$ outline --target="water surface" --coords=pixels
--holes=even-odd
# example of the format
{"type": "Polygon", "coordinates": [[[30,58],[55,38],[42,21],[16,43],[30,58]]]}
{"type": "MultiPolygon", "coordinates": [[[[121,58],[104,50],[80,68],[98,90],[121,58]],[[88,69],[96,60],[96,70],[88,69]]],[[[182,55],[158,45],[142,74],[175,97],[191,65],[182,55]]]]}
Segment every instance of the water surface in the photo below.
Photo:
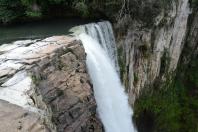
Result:
{"type": "Polygon", "coordinates": [[[55,19],[53,20],[37,21],[35,22],[19,24],[12,25],[6,26],[0,26],[0,44],[7,43],[9,43],[13,41],[26,39],[30,39],[43,38],[48,37],[54,35],[62,35],[69,34],[69,30],[71,27],[80,25],[85,24],[89,22],[89,20],[75,19],[55,19]]]}

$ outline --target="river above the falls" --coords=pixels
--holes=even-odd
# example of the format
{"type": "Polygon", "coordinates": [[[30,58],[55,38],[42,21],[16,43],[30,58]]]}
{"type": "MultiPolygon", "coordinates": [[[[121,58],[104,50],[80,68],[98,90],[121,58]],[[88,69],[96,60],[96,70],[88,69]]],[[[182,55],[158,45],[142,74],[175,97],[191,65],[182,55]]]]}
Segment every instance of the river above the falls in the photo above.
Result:
{"type": "Polygon", "coordinates": [[[75,26],[86,24],[90,22],[90,20],[78,19],[57,19],[55,20],[47,20],[31,22],[26,23],[22,23],[5,26],[0,26],[0,45],[5,43],[9,43],[13,41],[20,40],[33,39],[44,38],[55,35],[61,35],[70,34],[69,29],[75,26]]]}

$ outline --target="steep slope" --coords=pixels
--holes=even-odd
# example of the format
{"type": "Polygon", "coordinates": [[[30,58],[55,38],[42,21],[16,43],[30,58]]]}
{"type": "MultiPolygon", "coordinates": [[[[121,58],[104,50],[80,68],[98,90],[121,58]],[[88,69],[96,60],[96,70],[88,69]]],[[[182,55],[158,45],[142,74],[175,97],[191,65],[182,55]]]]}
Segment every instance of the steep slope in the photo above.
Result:
{"type": "Polygon", "coordinates": [[[129,1],[129,12],[125,12],[118,22],[114,25],[118,46],[118,54],[121,74],[123,82],[127,88],[126,91],[129,92],[129,99],[134,108],[134,118],[138,127],[138,131],[143,132],[164,131],[162,132],[176,131],[187,132],[185,131],[196,132],[197,130],[197,120],[198,122],[197,111],[198,98],[197,89],[197,66],[198,28],[197,9],[192,4],[197,1],[179,0],[170,0],[162,5],[154,0],[138,2],[134,0],[136,6],[132,6],[129,1]]]}
{"type": "Polygon", "coordinates": [[[157,2],[153,0],[150,2],[151,7],[145,7],[146,2],[139,7],[140,8],[145,11],[147,10],[151,12],[151,14],[145,13],[151,16],[144,16],[147,17],[151,17],[147,21],[140,16],[139,20],[137,19],[132,19],[131,15],[126,15],[115,25],[116,29],[118,46],[118,50],[120,65],[122,78],[124,83],[128,89],[127,90],[131,96],[130,100],[132,104],[143,88],[153,84],[156,81],[162,82],[166,80],[168,76],[174,72],[177,67],[178,61],[182,51],[186,33],[187,29],[187,22],[190,11],[188,0],[179,0],[181,1],[173,0],[168,2],[169,7],[164,7],[164,9],[158,10],[159,12],[154,15],[152,12],[156,12],[153,7],[157,6],[157,2]]]}

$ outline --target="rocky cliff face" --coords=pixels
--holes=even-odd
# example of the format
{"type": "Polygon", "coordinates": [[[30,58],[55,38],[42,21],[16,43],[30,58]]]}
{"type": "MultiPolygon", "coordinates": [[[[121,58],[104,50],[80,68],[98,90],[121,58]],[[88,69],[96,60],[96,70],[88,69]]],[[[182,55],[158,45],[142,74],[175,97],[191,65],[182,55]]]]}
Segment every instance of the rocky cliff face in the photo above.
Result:
{"type": "Polygon", "coordinates": [[[134,20],[131,15],[126,14],[115,26],[118,45],[119,59],[121,70],[121,75],[124,83],[128,89],[130,101],[133,105],[135,98],[139,96],[140,93],[143,88],[153,84],[158,80],[158,83],[162,82],[166,80],[170,74],[174,72],[177,66],[180,55],[183,48],[185,38],[187,31],[187,22],[190,11],[188,0],[178,0],[167,1],[169,6],[168,8],[160,9],[159,8],[158,2],[154,1],[147,1],[150,7],[143,3],[139,5],[140,10],[147,11],[145,14],[146,16],[141,15],[140,11],[139,12],[139,20],[137,15],[134,20]],[[155,11],[155,9],[159,11],[157,14],[155,11]],[[154,15],[152,11],[156,13],[154,15]],[[144,17],[149,19],[143,19],[144,17]]]}
{"type": "Polygon", "coordinates": [[[188,25],[188,30],[185,43],[182,53],[180,64],[184,65],[188,65],[186,64],[190,63],[191,59],[193,58],[197,59],[196,58],[198,54],[198,14],[196,8],[191,15],[190,14],[188,25]]]}
{"type": "Polygon", "coordinates": [[[0,85],[1,83],[0,92],[0,109],[1,122],[0,129],[7,131],[23,131],[42,132],[46,131],[71,132],[92,132],[90,131],[98,132],[102,132],[102,126],[96,114],[96,103],[93,94],[91,82],[86,70],[85,61],[86,56],[83,47],[80,42],[71,37],[65,36],[55,36],[42,40],[35,40],[17,41],[11,44],[5,44],[0,47],[0,85]],[[11,125],[7,122],[12,122],[12,125],[11,125]]]}

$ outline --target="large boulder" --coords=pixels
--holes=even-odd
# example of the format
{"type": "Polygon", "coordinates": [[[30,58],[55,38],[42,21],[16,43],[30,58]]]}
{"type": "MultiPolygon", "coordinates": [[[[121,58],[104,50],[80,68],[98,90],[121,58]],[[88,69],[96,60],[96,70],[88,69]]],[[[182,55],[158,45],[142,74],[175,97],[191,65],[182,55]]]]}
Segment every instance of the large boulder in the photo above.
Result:
{"type": "Polygon", "coordinates": [[[0,109],[1,122],[0,129],[7,131],[18,131],[43,132],[47,131],[70,132],[82,132],[80,131],[89,132],[93,131],[96,132],[103,132],[101,123],[97,116],[96,109],[96,103],[93,94],[92,85],[88,74],[87,73],[85,61],[86,57],[82,44],[73,37],[65,36],[54,36],[43,40],[33,40],[17,41],[10,44],[5,44],[0,47],[0,100],[0,109]]]}

